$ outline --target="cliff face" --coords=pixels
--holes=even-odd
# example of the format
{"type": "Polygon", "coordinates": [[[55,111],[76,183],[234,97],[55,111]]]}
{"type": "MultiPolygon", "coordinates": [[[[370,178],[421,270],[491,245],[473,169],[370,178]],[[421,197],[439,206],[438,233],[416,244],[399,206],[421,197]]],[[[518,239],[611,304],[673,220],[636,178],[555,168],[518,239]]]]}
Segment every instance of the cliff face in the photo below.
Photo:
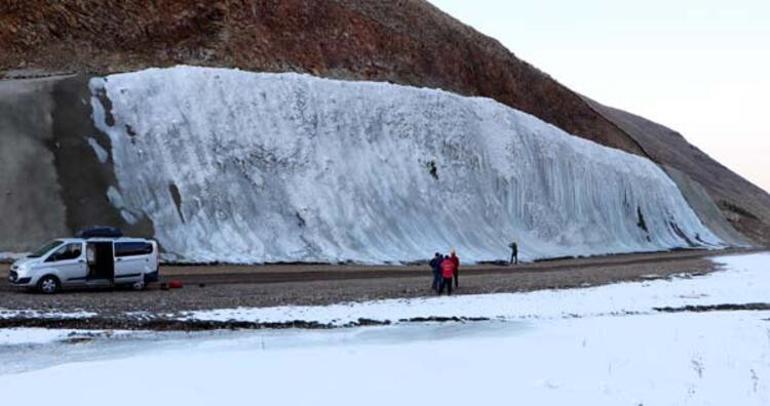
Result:
{"type": "Polygon", "coordinates": [[[667,250],[677,248],[725,246],[722,241],[704,226],[668,175],[650,160],[575,137],[536,118],[489,99],[461,97],[453,93],[377,82],[328,80],[307,75],[255,73],[226,69],[181,66],[111,75],[91,80],[93,122],[109,138],[111,160],[118,185],[107,192],[129,224],[146,216],[155,227],[155,237],[167,253],[187,261],[286,262],[412,262],[439,247],[453,247],[464,253],[464,261],[500,261],[508,257],[504,242],[516,235],[525,260],[569,256],[667,250]]]}
{"type": "MultiPolygon", "coordinates": [[[[57,2],[16,0],[4,2],[0,7],[0,71],[8,71],[7,76],[36,74],[44,72],[108,73],[179,64],[232,67],[255,71],[304,72],[331,78],[384,81],[410,85],[440,88],[466,95],[490,97],[510,106],[532,114],[569,132],[605,145],[648,157],[681,170],[694,179],[701,179],[701,173],[729,173],[705,155],[693,165],[686,165],[659,150],[686,148],[690,144],[674,143],[651,136],[655,141],[631,134],[616,115],[606,113],[527,63],[518,59],[495,40],[482,35],[421,0],[223,0],[213,1],[157,0],[152,2],[133,0],[73,0],[57,2]]],[[[742,180],[734,186],[703,184],[738,229],[760,241],[770,241],[766,226],[770,221],[770,199],[742,180]],[[743,203],[746,198],[752,199],[752,204],[743,203]]]]}

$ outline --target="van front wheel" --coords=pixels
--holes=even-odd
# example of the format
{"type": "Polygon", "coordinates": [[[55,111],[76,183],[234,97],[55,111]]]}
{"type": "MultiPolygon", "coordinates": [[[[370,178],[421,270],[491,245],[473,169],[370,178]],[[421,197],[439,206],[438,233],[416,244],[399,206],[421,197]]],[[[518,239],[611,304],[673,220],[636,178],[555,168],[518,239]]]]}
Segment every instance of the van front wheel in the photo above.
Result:
{"type": "Polygon", "coordinates": [[[145,282],[142,280],[143,281],[138,281],[133,284],[132,286],[133,290],[139,291],[143,290],[146,286],[145,282]]]}
{"type": "Polygon", "coordinates": [[[38,289],[41,293],[48,294],[52,294],[57,292],[60,288],[60,284],[58,280],[55,276],[49,275],[42,277],[38,283],[38,289]]]}

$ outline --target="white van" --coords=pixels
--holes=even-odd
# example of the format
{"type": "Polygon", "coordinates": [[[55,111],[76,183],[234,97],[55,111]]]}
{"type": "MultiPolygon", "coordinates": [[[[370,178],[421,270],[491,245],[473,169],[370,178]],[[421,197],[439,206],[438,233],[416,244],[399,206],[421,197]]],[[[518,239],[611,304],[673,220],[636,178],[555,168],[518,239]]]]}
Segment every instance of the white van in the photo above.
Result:
{"type": "Polygon", "coordinates": [[[96,237],[92,238],[69,238],[53,240],[26,257],[13,263],[10,270],[9,279],[12,285],[16,286],[36,289],[43,293],[52,294],[65,287],[105,287],[126,285],[138,290],[143,289],[147,283],[157,281],[159,276],[159,267],[158,244],[154,240],[120,237],[96,237]]]}

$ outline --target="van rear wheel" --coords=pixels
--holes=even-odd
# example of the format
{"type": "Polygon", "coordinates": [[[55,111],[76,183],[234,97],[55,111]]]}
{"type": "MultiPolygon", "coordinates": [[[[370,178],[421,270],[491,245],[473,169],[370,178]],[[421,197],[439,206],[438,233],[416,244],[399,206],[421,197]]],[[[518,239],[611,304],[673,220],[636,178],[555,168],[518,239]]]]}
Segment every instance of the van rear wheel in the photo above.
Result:
{"type": "Polygon", "coordinates": [[[41,278],[38,283],[38,289],[41,293],[48,294],[52,294],[57,292],[60,288],[60,284],[57,278],[50,275],[48,275],[41,278]]]}
{"type": "Polygon", "coordinates": [[[143,281],[138,281],[133,284],[132,286],[133,290],[139,291],[143,290],[146,286],[145,282],[142,280],[143,281]]]}

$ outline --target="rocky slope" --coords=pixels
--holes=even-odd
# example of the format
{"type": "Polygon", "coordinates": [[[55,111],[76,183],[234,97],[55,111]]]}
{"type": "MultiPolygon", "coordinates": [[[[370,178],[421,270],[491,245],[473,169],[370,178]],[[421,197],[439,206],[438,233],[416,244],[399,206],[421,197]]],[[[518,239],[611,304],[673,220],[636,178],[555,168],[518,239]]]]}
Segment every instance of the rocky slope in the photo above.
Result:
{"type": "MultiPolygon", "coordinates": [[[[756,186],[711,158],[701,150],[691,144],[679,133],[666,127],[630,113],[602,105],[587,98],[590,105],[607,118],[615,123],[642,146],[645,154],[651,159],[679,171],[706,189],[727,220],[737,229],[751,239],[767,244],[770,233],[770,197],[767,192],[756,186]]],[[[672,178],[684,189],[684,184],[676,179],[678,175],[674,174],[672,178]]]]}
{"type": "Polygon", "coordinates": [[[588,101],[515,56],[496,41],[482,35],[421,0],[326,0],[257,0],[201,1],[161,0],[150,2],[134,0],[73,0],[57,2],[11,0],[0,5],[0,68],[7,78],[59,72],[96,73],[100,74],[179,64],[232,67],[257,71],[299,71],[332,78],[384,81],[445,89],[466,95],[485,96],[534,115],[573,134],[652,159],[679,170],[702,185],[727,218],[741,232],[759,242],[770,243],[770,200],[769,196],[701,153],[692,155],[690,145],[681,137],[667,136],[635,118],[588,101]]]}

